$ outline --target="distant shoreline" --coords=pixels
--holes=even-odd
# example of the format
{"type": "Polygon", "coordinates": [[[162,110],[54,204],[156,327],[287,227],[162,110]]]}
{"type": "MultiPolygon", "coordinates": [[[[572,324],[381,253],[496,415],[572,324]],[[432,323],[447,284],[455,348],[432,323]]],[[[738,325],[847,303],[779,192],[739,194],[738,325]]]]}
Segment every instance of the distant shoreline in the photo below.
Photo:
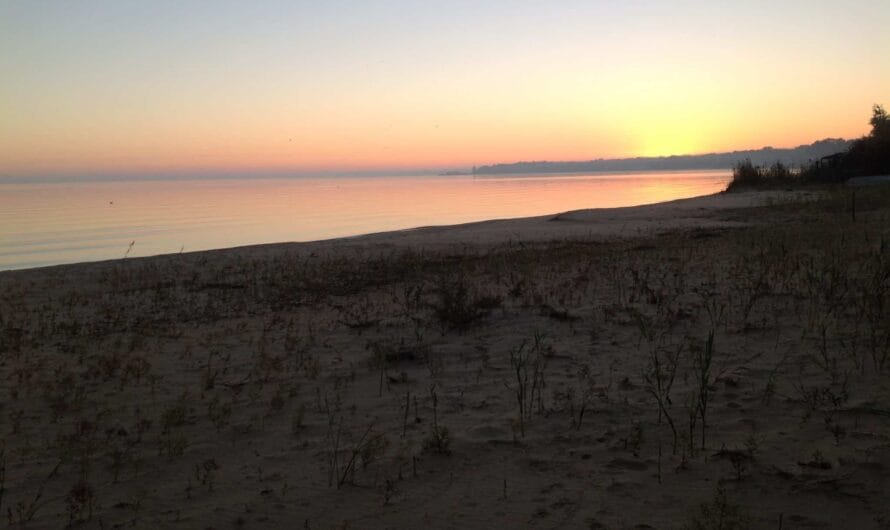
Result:
{"type": "Polygon", "coordinates": [[[743,160],[749,160],[756,165],[768,165],[778,162],[788,165],[801,165],[847,149],[852,142],[841,139],[824,139],[808,145],[803,145],[792,148],[778,148],[766,147],[759,149],[695,155],[676,155],[656,157],[639,157],[620,159],[601,159],[582,161],[526,161],[479,166],[472,169],[473,175],[517,174],[526,173],[553,173],[619,171],[678,171],[730,169],[743,160]]]}

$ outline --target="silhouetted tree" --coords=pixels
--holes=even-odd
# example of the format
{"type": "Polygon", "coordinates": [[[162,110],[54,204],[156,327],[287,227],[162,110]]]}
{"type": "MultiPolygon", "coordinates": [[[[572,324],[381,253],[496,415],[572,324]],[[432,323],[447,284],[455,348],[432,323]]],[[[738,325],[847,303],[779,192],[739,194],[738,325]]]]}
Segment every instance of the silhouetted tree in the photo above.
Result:
{"type": "Polygon", "coordinates": [[[870,123],[872,127],[870,134],[853,142],[844,161],[844,172],[849,176],[862,176],[890,174],[890,118],[882,105],[877,104],[873,106],[873,113],[870,123]]]}
{"type": "Polygon", "coordinates": [[[769,167],[752,164],[749,159],[734,165],[733,178],[726,191],[748,187],[757,187],[767,185],[783,185],[788,182],[841,182],[852,177],[861,176],[890,175],[890,117],[882,105],[876,103],[872,109],[872,115],[870,122],[872,129],[869,134],[852,142],[845,151],[818,159],[796,172],[779,161],[769,167]]]}
{"type": "Polygon", "coordinates": [[[873,115],[870,121],[872,128],[871,137],[881,137],[885,138],[890,135],[890,118],[882,105],[876,104],[873,107],[873,115]]]}

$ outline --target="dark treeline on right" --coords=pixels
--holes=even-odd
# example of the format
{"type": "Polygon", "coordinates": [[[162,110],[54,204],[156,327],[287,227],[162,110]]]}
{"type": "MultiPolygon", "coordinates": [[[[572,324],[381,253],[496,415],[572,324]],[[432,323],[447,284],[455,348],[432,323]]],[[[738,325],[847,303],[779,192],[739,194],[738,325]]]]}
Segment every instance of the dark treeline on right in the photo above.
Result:
{"type": "Polygon", "coordinates": [[[839,183],[855,177],[890,175],[890,118],[882,105],[875,104],[870,122],[872,129],[868,135],[854,141],[847,150],[814,161],[799,168],[794,168],[779,161],[770,166],[756,166],[748,159],[735,165],[733,169],[733,178],[726,191],[759,187],[778,187],[796,184],[812,184],[839,183]]]}

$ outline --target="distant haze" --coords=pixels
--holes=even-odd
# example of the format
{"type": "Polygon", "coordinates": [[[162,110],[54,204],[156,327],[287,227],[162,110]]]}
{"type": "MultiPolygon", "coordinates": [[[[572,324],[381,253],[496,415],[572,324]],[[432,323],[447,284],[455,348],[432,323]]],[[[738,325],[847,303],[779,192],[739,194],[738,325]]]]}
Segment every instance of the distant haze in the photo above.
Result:
{"type": "Polygon", "coordinates": [[[579,160],[695,154],[802,145],[818,138],[854,138],[866,133],[872,103],[889,103],[890,2],[886,0],[807,0],[725,2],[700,0],[613,2],[581,0],[546,2],[515,0],[428,2],[385,0],[374,2],[268,0],[263,2],[172,0],[146,2],[74,1],[0,1],[0,176],[248,174],[378,171],[463,168],[520,160],[579,160]]]}
{"type": "Polygon", "coordinates": [[[539,161],[508,163],[491,165],[474,168],[475,174],[542,173],[638,171],[660,171],[731,168],[740,162],[747,160],[756,165],[768,166],[777,163],[793,166],[806,165],[823,157],[841,152],[850,147],[851,141],[840,139],[826,139],[807,145],[803,145],[793,148],[778,148],[767,147],[759,149],[697,155],[676,155],[664,157],[641,157],[622,159],[604,159],[584,161],[539,161]]]}

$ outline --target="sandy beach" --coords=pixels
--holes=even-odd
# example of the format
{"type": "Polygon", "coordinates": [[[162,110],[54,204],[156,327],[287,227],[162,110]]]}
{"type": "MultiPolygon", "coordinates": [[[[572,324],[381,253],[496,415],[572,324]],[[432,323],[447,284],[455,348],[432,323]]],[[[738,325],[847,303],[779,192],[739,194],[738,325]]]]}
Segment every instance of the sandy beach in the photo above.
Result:
{"type": "Polygon", "coordinates": [[[12,526],[114,528],[864,528],[890,528],[890,378],[890,202],[883,187],[871,187],[852,203],[848,193],[756,192],[721,194],[638,207],[575,211],[539,217],[424,228],[318,242],[268,245],[0,273],[0,510],[12,526]]]}

